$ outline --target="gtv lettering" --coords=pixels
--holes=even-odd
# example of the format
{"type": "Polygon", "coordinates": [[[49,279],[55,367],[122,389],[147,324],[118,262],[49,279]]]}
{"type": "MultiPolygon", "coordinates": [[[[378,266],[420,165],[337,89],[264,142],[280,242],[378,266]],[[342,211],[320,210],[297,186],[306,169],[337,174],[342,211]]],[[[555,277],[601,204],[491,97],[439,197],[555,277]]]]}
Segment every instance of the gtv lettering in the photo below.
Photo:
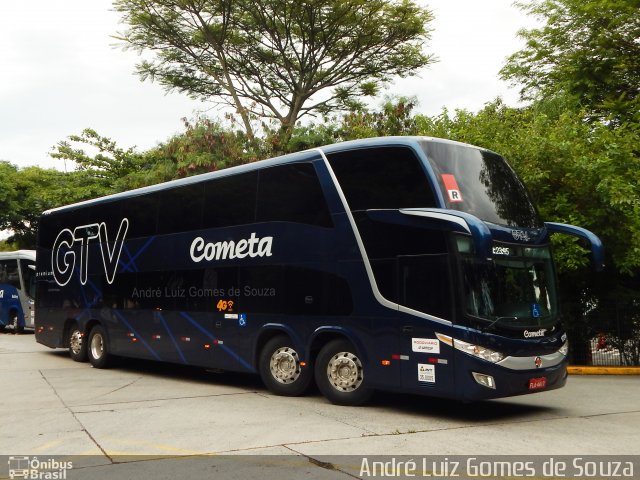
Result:
{"type": "Polygon", "coordinates": [[[107,226],[104,222],[84,225],[76,227],[73,231],[64,228],[58,235],[54,243],[52,251],[52,267],[54,279],[58,285],[63,286],[70,282],[76,267],[76,261],[79,261],[80,283],[86,285],[88,274],[88,267],[89,247],[91,242],[98,238],[106,279],[109,284],[113,283],[129,224],[128,219],[123,217],[114,240],[110,243],[107,226]],[[73,247],[79,243],[79,260],[73,247]]]}

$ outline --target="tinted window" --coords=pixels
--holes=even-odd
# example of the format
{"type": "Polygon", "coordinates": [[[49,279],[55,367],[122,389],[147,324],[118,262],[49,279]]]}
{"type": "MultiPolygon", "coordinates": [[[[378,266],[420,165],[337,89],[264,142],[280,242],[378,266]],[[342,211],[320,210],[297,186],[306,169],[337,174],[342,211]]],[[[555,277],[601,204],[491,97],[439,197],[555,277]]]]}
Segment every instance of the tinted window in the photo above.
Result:
{"type": "Polygon", "coordinates": [[[257,180],[257,171],[216,179],[205,183],[203,224],[203,228],[214,228],[254,223],[255,215],[257,180]]]}
{"type": "Polygon", "coordinates": [[[122,214],[123,217],[127,217],[129,221],[129,228],[127,234],[128,238],[146,237],[155,235],[158,211],[158,193],[152,193],[135,197],[125,200],[127,205],[122,214]]]}
{"type": "Polygon", "coordinates": [[[398,258],[398,290],[399,296],[398,303],[418,311],[424,312],[445,319],[451,319],[453,301],[452,300],[448,258],[447,253],[438,255],[424,255],[398,258]]]}
{"type": "Polygon", "coordinates": [[[20,266],[22,274],[23,283],[28,294],[31,298],[35,298],[35,272],[36,274],[35,262],[30,260],[26,260],[22,259],[20,262],[20,266]]]}
{"type": "Polygon", "coordinates": [[[496,154],[473,147],[436,142],[423,142],[423,147],[434,170],[448,208],[470,213],[485,221],[502,225],[536,228],[542,225],[535,209],[524,186],[515,173],[503,158],[496,154]]]}
{"type": "Polygon", "coordinates": [[[326,227],[332,227],[332,220],[318,179],[312,163],[298,163],[269,168],[260,171],[259,176],[257,222],[276,221],[284,221],[316,225],[326,227]]]}
{"type": "Polygon", "coordinates": [[[358,212],[354,216],[363,240],[373,271],[376,282],[381,293],[386,299],[416,310],[443,318],[450,318],[452,306],[448,253],[446,234],[441,231],[415,227],[415,226],[387,223],[371,220],[365,212],[358,212]]]}
{"type": "Polygon", "coordinates": [[[350,289],[346,280],[334,274],[310,268],[291,266],[258,266],[243,268],[240,273],[240,310],[250,313],[280,313],[294,315],[349,315],[353,309],[350,289]]]}
{"type": "Polygon", "coordinates": [[[45,248],[52,248],[54,242],[60,232],[64,229],[69,229],[73,231],[75,227],[89,223],[86,209],[74,209],[42,216],[40,220],[38,236],[39,245],[45,248]]]}
{"type": "Polygon", "coordinates": [[[381,148],[356,150],[331,154],[328,158],[349,204],[351,210],[378,209],[423,208],[436,207],[435,199],[426,175],[420,162],[413,151],[406,147],[385,147],[381,148]]]}
{"type": "Polygon", "coordinates": [[[165,190],[159,193],[158,230],[158,234],[166,234],[200,229],[203,208],[204,184],[193,184],[182,187],[165,190]]]}
{"type": "Polygon", "coordinates": [[[14,260],[4,260],[0,261],[0,284],[7,284],[12,286],[17,289],[21,289],[19,273],[17,260],[13,259],[14,260]]]}

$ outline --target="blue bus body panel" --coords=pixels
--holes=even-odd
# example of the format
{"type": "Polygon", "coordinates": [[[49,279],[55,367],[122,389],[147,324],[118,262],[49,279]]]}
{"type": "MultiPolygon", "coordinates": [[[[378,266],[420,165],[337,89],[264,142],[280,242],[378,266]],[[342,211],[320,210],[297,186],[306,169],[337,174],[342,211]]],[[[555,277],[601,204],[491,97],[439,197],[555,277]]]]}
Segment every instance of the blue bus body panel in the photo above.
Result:
{"type": "Polygon", "coordinates": [[[14,286],[6,284],[0,284],[0,325],[6,326],[11,324],[11,312],[14,311],[18,316],[18,327],[25,327],[25,321],[24,314],[18,291],[14,286]]]}

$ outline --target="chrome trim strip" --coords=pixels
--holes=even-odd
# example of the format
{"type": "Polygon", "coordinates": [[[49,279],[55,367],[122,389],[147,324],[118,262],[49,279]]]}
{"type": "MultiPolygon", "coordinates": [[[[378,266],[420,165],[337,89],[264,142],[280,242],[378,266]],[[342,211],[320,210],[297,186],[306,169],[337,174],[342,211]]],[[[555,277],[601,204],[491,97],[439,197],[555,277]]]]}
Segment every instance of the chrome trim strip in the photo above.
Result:
{"type": "Polygon", "coordinates": [[[542,369],[555,366],[561,363],[566,357],[559,351],[546,355],[523,357],[508,356],[495,364],[513,370],[533,370],[542,369]],[[542,361],[540,366],[536,368],[535,361],[539,357],[542,361]]]}
{"type": "Polygon", "coordinates": [[[419,216],[423,217],[432,218],[450,221],[455,223],[461,226],[467,233],[471,234],[471,231],[467,223],[464,219],[454,215],[444,213],[436,212],[429,212],[413,210],[404,209],[400,209],[400,213],[407,215],[419,216]]]}
{"type": "Polygon", "coordinates": [[[330,175],[350,223],[367,273],[374,296],[379,303],[383,306],[393,310],[411,314],[415,316],[446,325],[452,325],[451,321],[423,313],[390,301],[383,297],[379,290],[361,237],[343,191],[332,168],[331,167],[323,150],[319,148],[314,149],[319,152],[323,159],[326,167],[330,175]]]}

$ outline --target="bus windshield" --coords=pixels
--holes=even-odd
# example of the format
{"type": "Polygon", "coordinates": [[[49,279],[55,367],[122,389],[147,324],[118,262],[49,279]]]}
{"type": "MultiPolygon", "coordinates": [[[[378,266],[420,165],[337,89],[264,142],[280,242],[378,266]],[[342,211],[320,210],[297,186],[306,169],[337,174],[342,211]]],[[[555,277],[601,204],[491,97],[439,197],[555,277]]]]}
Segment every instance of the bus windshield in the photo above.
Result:
{"type": "Polygon", "coordinates": [[[469,213],[485,221],[500,225],[515,226],[522,228],[540,228],[542,224],[525,187],[503,157],[495,153],[469,146],[440,142],[422,142],[423,149],[437,178],[438,185],[441,190],[448,208],[469,213]]]}
{"type": "Polygon", "coordinates": [[[466,314],[490,325],[497,325],[508,328],[540,328],[553,326],[557,321],[557,308],[555,278],[549,247],[529,247],[508,245],[494,247],[494,259],[489,262],[478,260],[470,255],[463,253],[464,247],[460,250],[466,314]]]}

